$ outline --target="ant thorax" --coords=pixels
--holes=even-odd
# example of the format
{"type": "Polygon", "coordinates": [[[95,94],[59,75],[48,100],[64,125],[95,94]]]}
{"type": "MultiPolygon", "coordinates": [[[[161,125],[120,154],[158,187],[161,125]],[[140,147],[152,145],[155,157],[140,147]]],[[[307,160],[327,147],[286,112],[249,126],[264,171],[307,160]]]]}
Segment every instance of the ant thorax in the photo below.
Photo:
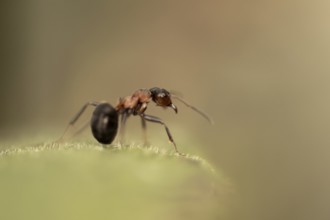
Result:
{"type": "Polygon", "coordinates": [[[117,111],[127,111],[134,115],[141,114],[146,110],[147,106],[151,99],[151,94],[149,90],[145,89],[140,89],[136,91],[130,96],[127,96],[123,98],[120,98],[118,103],[116,107],[117,111]]]}

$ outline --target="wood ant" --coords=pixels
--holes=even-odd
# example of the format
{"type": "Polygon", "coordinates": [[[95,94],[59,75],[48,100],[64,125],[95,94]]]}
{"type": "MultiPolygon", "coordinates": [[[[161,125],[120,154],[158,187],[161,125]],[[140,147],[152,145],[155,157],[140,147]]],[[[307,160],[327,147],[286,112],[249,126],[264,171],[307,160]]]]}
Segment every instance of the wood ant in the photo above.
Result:
{"type": "MultiPolygon", "coordinates": [[[[102,144],[111,144],[117,134],[119,117],[120,115],[120,132],[121,138],[123,137],[124,129],[127,118],[132,115],[135,116],[140,116],[143,130],[146,133],[146,121],[156,123],[163,125],[170,141],[173,145],[176,153],[182,155],[178,150],[173,138],[168,127],[160,118],[145,114],[147,108],[150,101],[153,101],[158,106],[165,108],[172,108],[178,114],[178,109],[172,102],[172,97],[178,100],[201,115],[211,123],[213,123],[212,119],[202,111],[191,105],[181,98],[172,94],[168,91],[162,88],[155,87],[150,89],[137,89],[132,95],[121,98],[119,100],[115,107],[108,103],[104,102],[87,102],[72,119],[69,124],[64,133],[60,139],[63,139],[69,127],[73,126],[75,123],[87,108],[89,106],[95,106],[90,123],[92,134],[97,141],[102,144]]],[[[146,140],[146,135],[145,136],[145,142],[146,140]]]]}

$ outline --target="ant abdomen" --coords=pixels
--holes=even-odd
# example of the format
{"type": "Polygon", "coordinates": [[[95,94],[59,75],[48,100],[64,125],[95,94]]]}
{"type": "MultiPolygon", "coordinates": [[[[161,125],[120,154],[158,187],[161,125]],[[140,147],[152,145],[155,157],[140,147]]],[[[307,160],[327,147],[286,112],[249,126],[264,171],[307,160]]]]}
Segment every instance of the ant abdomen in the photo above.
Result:
{"type": "Polygon", "coordinates": [[[114,139],[117,133],[118,125],[118,114],[114,107],[107,103],[103,103],[98,105],[97,105],[93,113],[91,120],[91,128],[93,135],[97,141],[103,144],[111,144],[114,139]]]}

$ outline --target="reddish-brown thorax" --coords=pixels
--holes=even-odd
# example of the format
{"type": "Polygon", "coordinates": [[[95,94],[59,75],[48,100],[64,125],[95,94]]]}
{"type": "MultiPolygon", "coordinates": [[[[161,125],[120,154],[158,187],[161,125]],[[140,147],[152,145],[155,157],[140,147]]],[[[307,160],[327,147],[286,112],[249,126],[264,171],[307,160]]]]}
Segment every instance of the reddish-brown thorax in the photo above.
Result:
{"type": "Polygon", "coordinates": [[[116,110],[118,111],[127,110],[131,110],[133,114],[140,114],[144,112],[146,110],[147,106],[151,99],[151,92],[147,89],[140,89],[136,91],[130,96],[127,96],[123,98],[120,98],[116,106],[116,110]]]}

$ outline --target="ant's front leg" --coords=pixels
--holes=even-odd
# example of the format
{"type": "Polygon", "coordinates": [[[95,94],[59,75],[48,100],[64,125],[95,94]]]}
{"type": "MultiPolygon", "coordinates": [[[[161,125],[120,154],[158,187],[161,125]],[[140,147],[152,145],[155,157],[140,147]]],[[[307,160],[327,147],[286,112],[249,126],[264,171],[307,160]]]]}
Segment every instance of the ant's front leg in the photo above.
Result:
{"type": "Polygon", "coordinates": [[[180,155],[185,155],[179,152],[172,136],[169,129],[165,123],[159,118],[154,116],[142,114],[140,114],[141,117],[147,121],[148,121],[161,124],[165,127],[166,132],[170,141],[173,145],[175,149],[176,153],[178,153],[180,155]]]}

